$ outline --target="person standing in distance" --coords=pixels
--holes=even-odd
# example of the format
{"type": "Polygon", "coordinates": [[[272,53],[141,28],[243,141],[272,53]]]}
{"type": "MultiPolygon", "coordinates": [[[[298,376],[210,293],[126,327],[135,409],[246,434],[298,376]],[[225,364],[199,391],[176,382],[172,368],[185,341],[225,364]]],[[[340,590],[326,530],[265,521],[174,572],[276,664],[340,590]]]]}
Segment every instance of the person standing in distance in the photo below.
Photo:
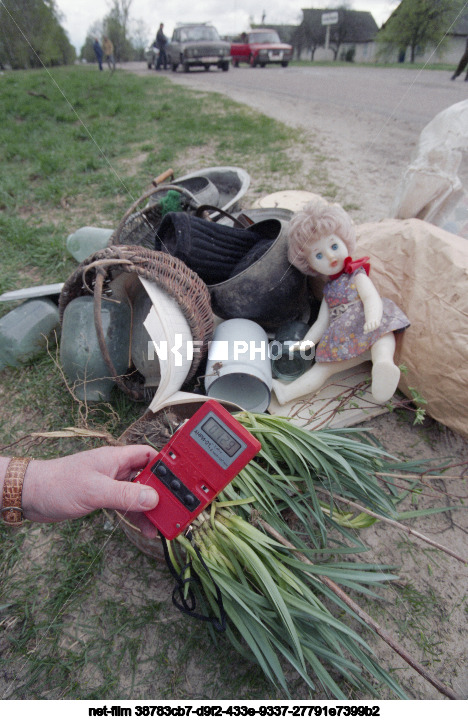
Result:
{"type": "Polygon", "coordinates": [[[114,46],[112,42],[108,36],[104,36],[103,41],[103,50],[108,66],[110,70],[115,70],[114,46]]]}
{"type": "Polygon", "coordinates": [[[95,38],[93,45],[93,47],[98,65],[99,65],[99,70],[102,71],[103,69],[102,65],[103,55],[103,51],[98,39],[99,38],[95,38]]]}
{"type": "MultiPolygon", "coordinates": [[[[451,80],[455,80],[463,71],[468,64],[468,35],[466,39],[466,44],[464,53],[459,62],[457,68],[451,78],[451,80]]],[[[468,81],[468,70],[465,77],[465,81],[468,81]]]]}
{"type": "Polygon", "coordinates": [[[158,31],[156,37],[156,46],[159,50],[158,60],[157,61],[156,70],[160,70],[163,63],[165,71],[167,68],[167,62],[166,47],[168,40],[163,31],[164,25],[165,24],[161,23],[158,31]]]}

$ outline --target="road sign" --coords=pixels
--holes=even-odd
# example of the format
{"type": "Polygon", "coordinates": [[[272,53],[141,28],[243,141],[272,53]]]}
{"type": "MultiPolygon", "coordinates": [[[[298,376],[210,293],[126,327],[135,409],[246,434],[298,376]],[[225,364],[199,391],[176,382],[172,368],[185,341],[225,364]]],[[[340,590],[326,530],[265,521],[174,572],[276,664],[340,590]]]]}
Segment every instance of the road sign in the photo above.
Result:
{"type": "Polygon", "coordinates": [[[337,11],[333,11],[335,12],[330,12],[322,13],[321,18],[321,24],[324,26],[336,24],[338,23],[339,15],[337,11]]]}

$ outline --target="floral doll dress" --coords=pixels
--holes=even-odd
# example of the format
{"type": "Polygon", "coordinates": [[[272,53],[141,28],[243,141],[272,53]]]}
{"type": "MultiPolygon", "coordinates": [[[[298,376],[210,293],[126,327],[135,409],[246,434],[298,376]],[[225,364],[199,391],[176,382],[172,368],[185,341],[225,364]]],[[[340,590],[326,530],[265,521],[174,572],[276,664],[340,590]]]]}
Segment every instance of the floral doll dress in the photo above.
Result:
{"type": "Polygon", "coordinates": [[[346,360],[360,355],[370,348],[381,337],[390,332],[402,331],[410,325],[409,320],[400,308],[391,300],[387,298],[382,298],[383,306],[383,312],[381,324],[377,329],[369,333],[364,333],[365,316],[364,307],[357,290],[355,280],[356,274],[367,272],[361,267],[350,274],[344,272],[338,278],[330,280],[325,284],[323,292],[324,298],[328,305],[330,314],[330,320],[328,328],[318,344],[315,358],[317,362],[329,362],[346,360]]]}

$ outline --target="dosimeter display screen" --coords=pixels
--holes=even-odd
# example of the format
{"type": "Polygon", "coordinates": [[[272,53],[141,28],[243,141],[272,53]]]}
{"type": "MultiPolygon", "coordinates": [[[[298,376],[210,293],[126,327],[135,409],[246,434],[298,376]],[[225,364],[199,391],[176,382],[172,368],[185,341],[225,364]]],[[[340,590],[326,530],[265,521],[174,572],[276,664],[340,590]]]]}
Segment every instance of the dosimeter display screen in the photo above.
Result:
{"type": "Polygon", "coordinates": [[[261,443],[251,434],[217,401],[209,399],[176,432],[169,442],[136,478],[135,482],[152,486],[158,492],[159,502],[156,508],[144,513],[166,539],[171,540],[181,533],[190,523],[261,449],[261,443]]]}
{"type": "Polygon", "coordinates": [[[202,425],[202,429],[230,458],[241,448],[241,444],[229,433],[212,417],[202,425]]]}

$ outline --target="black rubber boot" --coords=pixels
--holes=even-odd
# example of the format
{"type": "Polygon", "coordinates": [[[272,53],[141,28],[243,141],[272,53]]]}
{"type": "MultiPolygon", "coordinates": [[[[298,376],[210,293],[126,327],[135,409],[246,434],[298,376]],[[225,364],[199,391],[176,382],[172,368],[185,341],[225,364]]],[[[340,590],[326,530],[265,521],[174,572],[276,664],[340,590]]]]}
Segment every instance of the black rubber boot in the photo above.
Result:
{"type": "MultiPolygon", "coordinates": [[[[247,228],[235,228],[200,218],[181,212],[170,212],[165,215],[158,228],[155,239],[155,249],[168,253],[182,260],[208,284],[220,283],[229,278],[233,270],[246,255],[258,242],[268,237],[268,230],[264,220],[247,228]]],[[[271,243],[275,239],[272,234],[271,243]]]]}

